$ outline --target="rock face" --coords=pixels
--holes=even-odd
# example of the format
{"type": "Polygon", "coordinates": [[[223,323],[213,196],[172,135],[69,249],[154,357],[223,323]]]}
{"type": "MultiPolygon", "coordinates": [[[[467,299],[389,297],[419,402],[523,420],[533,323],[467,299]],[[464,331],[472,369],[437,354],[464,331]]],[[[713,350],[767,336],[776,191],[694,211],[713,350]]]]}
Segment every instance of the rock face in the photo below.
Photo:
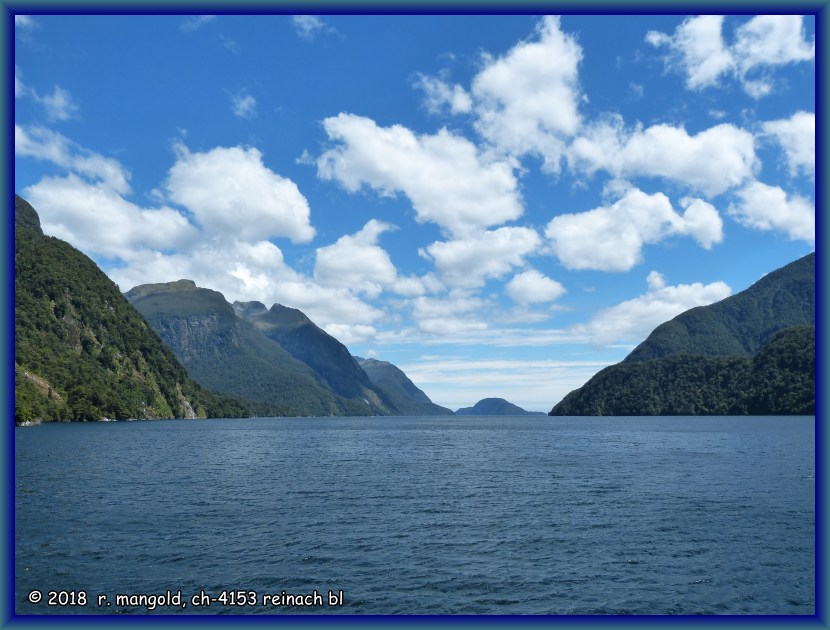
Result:
{"type": "Polygon", "coordinates": [[[64,241],[44,235],[36,212],[24,199],[15,197],[15,421],[21,424],[39,420],[84,420],[245,415],[245,409],[237,403],[217,398],[196,383],[139,314],[124,298],[116,286],[91,260],[64,241]]]}
{"type": "Polygon", "coordinates": [[[366,374],[375,387],[381,390],[400,412],[405,415],[453,415],[451,410],[433,403],[426,394],[411,381],[402,370],[389,362],[355,357],[356,361],[366,374]]]}
{"type": "Polygon", "coordinates": [[[529,412],[501,398],[485,398],[476,403],[473,407],[460,408],[456,411],[456,415],[546,415],[541,412],[529,412]]]}
{"type": "Polygon", "coordinates": [[[689,310],[660,326],[622,362],[601,371],[580,388],[570,393],[551,410],[550,415],[779,415],[815,413],[815,254],[810,254],[767,275],[744,291],[714,304],[689,310]]]}

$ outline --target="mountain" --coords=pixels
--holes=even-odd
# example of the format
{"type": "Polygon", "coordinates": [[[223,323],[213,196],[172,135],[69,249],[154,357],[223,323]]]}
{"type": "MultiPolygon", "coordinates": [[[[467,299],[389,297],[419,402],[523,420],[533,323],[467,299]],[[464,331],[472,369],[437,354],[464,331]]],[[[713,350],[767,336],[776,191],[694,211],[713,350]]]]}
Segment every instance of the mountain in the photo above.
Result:
{"type": "Polygon", "coordinates": [[[456,411],[456,415],[545,415],[541,412],[529,412],[501,398],[486,398],[479,401],[472,407],[461,408],[456,411]]]}
{"type": "Polygon", "coordinates": [[[659,326],[620,363],[602,370],[582,387],[570,393],[551,410],[550,415],[634,415],[815,414],[815,254],[810,254],[767,275],[744,291],[709,306],[694,308],[659,326]]]}
{"type": "Polygon", "coordinates": [[[397,410],[372,383],[345,345],[321,329],[299,310],[277,304],[268,309],[258,302],[235,302],[233,307],[238,315],[249,322],[267,337],[277,343],[296,359],[311,368],[331,390],[344,397],[370,401],[375,414],[398,414],[397,410]]]}
{"type": "Polygon", "coordinates": [[[688,354],[712,356],[752,356],[779,331],[789,327],[815,324],[815,254],[812,253],[768,274],[743,291],[711,305],[693,308],[658,327],[626,357],[625,362],[645,361],[675,354],[688,354]]]}
{"type": "MultiPolygon", "coordinates": [[[[138,286],[124,294],[197,379],[208,387],[241,397],[257,415],[292,416],[365,415],[393,413],[371,390],[364,391],[356,387],[349,391],[345,387],[333,388],[327,378],[295,356],[246,317],[237,314],[250,315],[240,304],[236,309],[218,292],[197,286],[190,279],[174,282],[138,286]]],[[[251,312],[268,312],[261,303],[250,304],[251,312]]],[[[368,378],[355,366],[363,380],[368,384],[368,378]]]]}
{"type": "Polygon", "coordinates": [[[196,383],[140,315],[123,297],[115,284],[87,257],[64,241],[43,234],[37,213],[24,199],[15,196],[15,422],[20,423],[41,420],[79,420],[247,416],[247,411],[237,401],[213,395],[196,383]]]}
{"type": "Polygon", "coordinates": [[[404,415],[453,415],[451,410],[433,403],[426,394],[411,381],[402,370],[389,362],[355,357],[357,362],[375,387],[382,391],[399,412],[404,415]]]}

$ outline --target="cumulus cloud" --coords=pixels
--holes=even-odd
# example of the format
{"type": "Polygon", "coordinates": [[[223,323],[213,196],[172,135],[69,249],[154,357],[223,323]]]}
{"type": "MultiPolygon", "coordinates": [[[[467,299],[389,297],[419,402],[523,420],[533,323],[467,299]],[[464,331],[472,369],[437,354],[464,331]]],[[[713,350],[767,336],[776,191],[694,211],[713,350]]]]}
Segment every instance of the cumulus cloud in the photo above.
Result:
{"type": "Polygon", "coordinates": [[[84,251],[110,258],[120,258],[127,249],[146,248],[162,250],[174,249],[184,245],[197,234],[197,230],[177,211],[168,207],[149,209],[139,207],[127,201],[117,192],[102,182],[89,183],[73,174],[63,177],[44,178],[37,183],[25,189],[26,198],[40,213],[44,231],[72,243],[84,251]]]}
{"type": "Polygon", "coordinates": [[[574,333],[589,335],[592,343],[596,346],[604,346],[617,342],[638,343],[645,339],[656,326],[693,307],[707,305],[726,298],[731,294],[731,287],[720,281],[706,285],[698,283],[667,286],[663,275],[653,270],[647,277],[648,291],[637,297],[600,311],[586,324],[574,327],[574,333]]]}
{"type": "Polygon", "coordinates": [[[784,150],[791,176],[794,176],[800,172],[811,177],[815,176],[815,113],[800,111],[789,118],[766,122],[762,126],[765,133],[775,138],[784,150]]]}
{"type": "Polygon", "coordinates": [[[677,182],[712,197],[739,185],[753,176],[758,167],[753,134],[729,124],[721,124],[691,136],[684,128],[663,124],[626,131],[620,117],[616,116],[592,125],[583,135],[573,141],[568,154],[568,161],[574,169],[583,171],[590,175],[602,168],[616,177],[658,177],[677,182]]]}
{"type": "Polygon", "coordinates": [[[246,94],[231,95],[233,114],[238,117],[248,119],[253,119],[256,115],[257,100],[252,95],[246,94]]]}
{"type": "Polygon", "coordinates": [[[682,216],[675,212],[668,198],[662,192],[650,195],[636,189],[629,189],[621,199],[609,206],[602,206],[582,213],[558,215],[549,222],[546,232],[554,253],[568,269],[591,269],[607,271],[627,271],[642,261],[642,249],[645,244],[653,244],[673,235],[690,235],[706,248],[722,239],[722,221],[713,206],[699,199],[684,199],[682,204],[686,211],[682,216]]]}
{"type": "Polygon", "coordinates": [[[793,240],[803,240],[811,243],[815,243],[815,210],[812,202],[805,198],[796,195],[790,196],[780,187],[767,185],[755,180],[736,193],[737,202],[729,205],[728,213],[742,224],[753,229],[785,232],[793,240]]]}
{"type": "Polygon", "coordinates": [[[356,234],[343,236],[330,246],[322,247],[317,250],[314,277],[323,286],[347,287],[370,298],[376,298],[384,288],[394,285],[397,280],[397,271],[387,252],[378,246],[378,237],[394,227],[389,224],[372,219],[356,234]]]}
{"type": "Polygon", "coordinates": [[[507,292],[516,303],[525,306],[532,303],[541,303],[554,301],[566,292],[562,284],[549,278],[537,270],[532,269],[515,275],[506,286],[507,292]]]}
{"type": "Polygon", "coordinates": [[[673,36],[651,30],[646,37],[646,41],[654,46],[669,46],[677,56],[676,63],[687,73],[686,81],[688,89],[695,89],[716,84],[720,76],[733,66],[734,60],[724,42],[722,35],[722,26],[725,16],[713,15],[705,15],[685,20],[676,30],[673,36]]]}
{"type": "Polygon", "coordinates": [[[310,209],[306,199],[300,192],[295,183],[271,171],[263,162],[261,152],[254,148],[232,147],[218,147],[206,152],[191,153],[184,145],[177,145],[178,159],[169,172],[166,188],[171,200],[187,208],[201,226],[213,234],[233,236],[246,242],[277,237],[286,237],[295,242],[309,242],[316,232],[310,223],[310,209]]]}
{"type": "MultiPolygon", "coordinates": [[[[15,128],[16,155],[47,160],[70,172],[64,177],[45,177],[22,193],[38,209],[45,233],[65,239],[88,254],[113,261],[109,274],[124,292],[139,284],[189,278],[198,285],[218,290],[229,300],[258,300],[268,304],[277,302],[302,309],[316,323],[345,343],[364,341],[376,335],[375,323],[386,313],[359,298],[355,288],[336,282],[337,267],[324,248],[320,261],[320,274],[330,285],[325,285],[288,267],[280,249],[268,239],[282,236],[305,242],[313,236],[307,203],[293,183],[275,174],[263,164],[261,154],[254,149],[220,147],[203,153],[193,153],[181,145],[166,182],[167,196],[159,192],[154,197],[182,205],[188,212],[164,204],[148,209],[127,200],[129,174],[117,161],[92,153],[59,134],[43,128],[15,128]]],[[[357,246],[371,242],[389,226],[372,221],[362,231],[331,246],[353,257],[366,253],[357,246]]],[[[423,293],[427,287],[440,288],[435,280],[395,276],[390,288],[408,296],[423,293]]],[[[386,280],[377,269],[363,276],[362,281],[386,280]]],[[[383,250],[369,246],[369,262],[378,262],[383,250]]]]}
{"type": "Polygon", "coordinates": [[[417,135],[400,125],[384,128],[367,118],[342,113],[338,116],[325,119],[324,126],[329,138],[339,144],[323,153],[317,160],[318,174],[322,179],[337,180],[348,192],[356,192],[365,185],[382,195],[391,196],[401,192],[411,200],[418,222],[434,222],[455,236],[518,218],[523,211],[511,165],[503,161],[490,161],[484,158],[473,143],[444,129],[433,135],[417,135]]]}
{"type": "Polygon", "coordinates": [[[497,151],[517,157],[530,153],[544,157],[546,170],[558,172],[565,139],[575,134],[580,124],[578,105],[581,98],[578,79],[578,67],[582,57],[582,50],[574,37],[561,31],[559,17],[547,16],[538,25],[535,40],[520,43],[500,58],[485,57],[484,67],[474,78],[471,91],[475,99],[476,129],[497,151]]]}
{"type": "Polygon", "coordinates": [[[686,74],[686,87],[691,90],[697,90],[717,85],[723,76],[734,76],[740,81],[747,94],[756,99],[768,95],[773,89],[772,81],[765,72],[776,66],[813,60],[815,56],[815,42],[806,42],[802,16],[790,15],[767,15],[757,16],[742,24],[735,30],[735,42],[728,46],[723,39],[722,31],[724,16],[710,16],[687,18],[672,35],[653,31],[647,34],[646,41],[656,47],[665,47],[669,48],[668,66],[686,74]]]}
{"type": "Polygon", "coordinates": [[[461,239],[443,242],[435,242],[421,250],[421,254],[434,262],[443,280],[449,287],[471,289],[483,286],[487,279],[500,278],[524,264],[524,257],[537,250],[542,240],[534,229],[523,227],[503,227],[495,230],[478,232],[461,239]]]}
{"type": "Polygon", "coordinates": [[[467,113],[472,110],[472,100],[468,92],[459,84],[450,85],[440,79],[422,74],[418,74],[414,85],[424,91],[425,96],[424,105],[430,113],[441,114],[447,112],[452,114],[467,113]]]}
{"type": "Polygon", "coordinates": [[[88,178],[100,181],[113,191],[123,194],[130,192],[129,180],[131,175],[118,161],[93,152],[81,147],[61,134],[43,127],[33,127],[25,128],[15,123],[15,155],[45,160],[88,178]]]}

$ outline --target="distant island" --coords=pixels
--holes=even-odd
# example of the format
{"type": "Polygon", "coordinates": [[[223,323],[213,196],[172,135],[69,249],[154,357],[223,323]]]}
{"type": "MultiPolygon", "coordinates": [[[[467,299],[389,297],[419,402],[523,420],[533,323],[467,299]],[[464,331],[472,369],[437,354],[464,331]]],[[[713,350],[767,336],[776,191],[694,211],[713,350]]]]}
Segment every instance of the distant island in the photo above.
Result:
{"type": "Polygon", "coordinates": [[[546,415],[542,412],[533,412],[524,410],[524,409],[501,398],[486,398],[478,401],[474,406],[457,409],[455,415],[546,415]]]}
{"type": "Polygon", "coordinates": [[[815,252],[764,276],[747,290],[708,306],[694,308],[659,326],[620,363],[600,371],[582,387],[571,392],[550,411],[549,415],[565,416],[600,415],[815,415],[815,252]]]}

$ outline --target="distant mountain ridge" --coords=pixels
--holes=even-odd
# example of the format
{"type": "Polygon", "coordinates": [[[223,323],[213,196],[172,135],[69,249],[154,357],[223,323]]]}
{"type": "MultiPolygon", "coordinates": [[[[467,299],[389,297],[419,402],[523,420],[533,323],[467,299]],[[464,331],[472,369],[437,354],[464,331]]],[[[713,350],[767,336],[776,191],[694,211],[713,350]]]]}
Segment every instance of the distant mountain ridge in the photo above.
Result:
{"type": "Polygon", "coordinates": [[[435,404],[429,399],[427,395],[412,382],[401,369],[389,362],[355,357],[357,362],[375,386],[384,392],[387,397],[403,415],[453,415],[452,410],[435,404]]]}
{"type": "Polygon", "coordinates": [[[221,417],[248,415],[240,402],[212,394],[196,383],[140,315],[121,294],[116,285],[86,256],[62,240],[44,235],[36,211],[21,197],[15,195],[15,423],[45,420],[77,420],[221,417]]]}
{"type": "Polygon", "coordinates": [[[474,406],[462,408],[455,411],[456,415],[546,415],[542,412],[533,412],[527,411],[520,407],[501,398],[486,398],[477,402],[474,406]]]}
{"type": "Polygon", "coordinates": [[[620,363],[603,369],[582,387],[571,392],[551,409],[550,415],[632,415],[815,414],[815,257],[813,253],[768,274],[744,291],[711,305],[692,309],[659,326],[620,363]]]}
{"type": "Polygon", "coordinates": [[[287,416],[448,414],[452,412],[435,405],[421,392],[424,399],[415,400],[405,384],[415,387],[407,377],[391,364],[379,371],[369,364],[367,371],[342,343],[324,331],[299,310],[278,304],[269,308],[257,301],[228,303],[221,293],[198,287],[189,279],[174,282],[137,286],[125,294],[196,378],[210,387],[240,397],[256,414],[287,416]],[[400,372],[398,384],[380,374],[395,371],[400,372]]]}
{"type": "MultiPolygon", "coordinates": [[[[364,391],[357,386],[348,391],[343,387],[331,387],[331,380],[291,353],[277,341],[279,326],[263,330],[255,320],[237,315],[245,308],[234,308],[221,293],[197,286],[189,279],[174,282],[139,286],[128,291],[125,295],[199,381],[214,389],[241,397],[257,415],[296,416],[363,415],[387,415],[394,412],[370,387],[364,391]]],[[[319,346],[327,346],[333,339],[319,340],[319,346]]],[[[348,361],[354,362],[349,353],[344,352],[348,361]]],[[[365,373],[358,373],[368,383],[365,373]]],[[[254,313],[263,310],[253,306],[254,313]]]]}
{"type": "Polygon", "coordinates": [[[238,316],[249,322],[267,337],[278,344],[296,359],[309,367],[336,393],[347,398],[372,398],[375,413],[392,413],[392,407],[382,394],[374,388],[369,378],[345,346],[339,341],[318,327],[300,310],[277,304],[266,310],[260,302],[246,303],[235,302],[233,306],[238,316]]]}

